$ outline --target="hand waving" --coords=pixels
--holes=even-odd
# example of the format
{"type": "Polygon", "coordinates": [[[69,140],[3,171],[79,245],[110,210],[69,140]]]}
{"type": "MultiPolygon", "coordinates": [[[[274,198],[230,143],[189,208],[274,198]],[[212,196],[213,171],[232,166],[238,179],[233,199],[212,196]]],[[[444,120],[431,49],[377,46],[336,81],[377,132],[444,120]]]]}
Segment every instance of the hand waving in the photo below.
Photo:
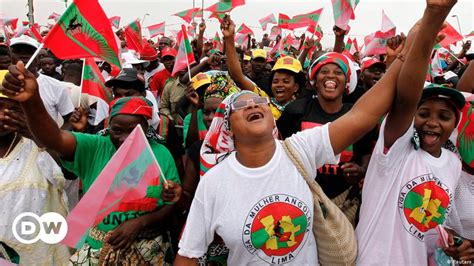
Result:
{"type": "Polygon", "coordinates": [[[3,94],[16,101],[21,102],[27,101],[29,99],[38,92],[38,86],[35,75],[25,68],[24,64],[21,60],[15,65],[9,66],[9,73],[7,73],[4,79],[0,90],[3,94]]]}

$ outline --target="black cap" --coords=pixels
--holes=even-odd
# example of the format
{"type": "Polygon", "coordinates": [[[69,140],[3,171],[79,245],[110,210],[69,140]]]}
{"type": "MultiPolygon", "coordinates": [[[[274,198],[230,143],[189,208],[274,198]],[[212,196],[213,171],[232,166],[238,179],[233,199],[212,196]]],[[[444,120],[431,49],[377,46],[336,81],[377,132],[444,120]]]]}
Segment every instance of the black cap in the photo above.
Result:
{"type": "Polygon", "coordinates": [[[427,99],[432,98],[446,98],[450,100],[459,111],[462,110],[465,104],[465,98],[460,92],[455,89],[436,84],[431,84],[427,86],[426,86],[423,91],[420,103],[427,99]]]}
{"type": "Polygon", "coordinates": [[[122,87],[128,89],[135,89],[139,91],[144,91],[145,89],[144,83],[140,80],[138,78],[138,73],[136,69],[130,68],[124,68],[119,74],[118,76],[112,79],[108,80],[105,84],[106,86],[111,88],[118,87],[122,87]]]}

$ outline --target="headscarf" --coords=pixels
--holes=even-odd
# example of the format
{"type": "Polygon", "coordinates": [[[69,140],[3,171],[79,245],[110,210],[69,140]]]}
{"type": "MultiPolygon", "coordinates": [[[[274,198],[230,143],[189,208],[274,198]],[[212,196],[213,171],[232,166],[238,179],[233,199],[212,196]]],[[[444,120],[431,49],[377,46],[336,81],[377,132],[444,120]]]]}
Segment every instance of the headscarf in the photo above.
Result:
{"type": "Polygon", "coordinates": [[[143,97],[138,97],[134,96],[132,97],[125,97],[119,98],[111,102],[110,116],[109,121],[115,116],[121,114],[135,115],[139,115],[144,116],[147,120],[152,119],[153,105],[150,101],[143,97]]]}
{"type": "Polygon", "coordinates": [[[213,97],[217,98],[224,99],[230,95],[240,91],[240,90],[235,83],[231,78],[227,72],[218,72],[211,76],[211,81],[209,86],[206,90],[204,96],[204,100],[213,97]]]}
{"type": "MultiPolygon", "coordinates": [[[[203,144],[200,151],[200,176],[202,177],[206,172],[219,163],[235,150],[234,142],[231,131],[229,118],[231,113],[231,104],[233,103],[242,96],[246,94],[251,94],[257,97],[259,96],[255,93],[247,90],[232,94],[223,100],[217,109],[213,120],[204,140],[203,144]]],[[[275,124],[273,134],[274,138],[278,139],[278,131],[275,124]]]]}
{"type": "Polygon", "coordinates": [[[354,62],[345,55],[340,53],[334,52],[329,52],[319,57],[312,63],[310,67],[309,72],[310,83],[314,86],[314,80],[317,74],[321,67],[330,63],[336,64],[343,72],[346,79],[345,93],[348,94],[352,93],[354,91],[357,84],[357,75],[356,71],[354,67],[354,62]]]}

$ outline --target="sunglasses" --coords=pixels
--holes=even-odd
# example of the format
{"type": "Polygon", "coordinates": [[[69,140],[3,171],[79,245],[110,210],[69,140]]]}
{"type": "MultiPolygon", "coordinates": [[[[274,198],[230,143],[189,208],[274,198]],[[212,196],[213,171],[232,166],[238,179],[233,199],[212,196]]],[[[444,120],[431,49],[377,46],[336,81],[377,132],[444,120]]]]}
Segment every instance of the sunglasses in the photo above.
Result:
{"type": "Polygon", "coordinates": [[[262,105],[269,104],[270,102],[268,98],[264,97],[257,97],[253,98],[245,100],[240,100],[235,102],[231,104],[231,110],[234,111],[246,108],[249,106],[254,105],[262,105]]]}

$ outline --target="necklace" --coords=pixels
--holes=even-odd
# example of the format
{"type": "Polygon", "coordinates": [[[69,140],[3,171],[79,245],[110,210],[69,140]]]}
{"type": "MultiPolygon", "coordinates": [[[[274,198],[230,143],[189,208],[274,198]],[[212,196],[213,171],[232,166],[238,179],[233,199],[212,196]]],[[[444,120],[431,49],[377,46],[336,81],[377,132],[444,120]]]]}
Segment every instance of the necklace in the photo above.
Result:
{"type": "Polygon", "coordinates": [[[283,105],[282,105],[273,97],[270,98],[272,104],[281,112],[283,112],[288,104],[292,102],[292,100],[291,100],[285,104],[283,105]]]}
{"type": "Polygon", "coordinates": [[[2,159],[6,158],[10,153],[13,147],[13,146],[16,141],[18,135],[16,132],[12,142],[11,143],[7,151],[3,156],[2,159]]]}

